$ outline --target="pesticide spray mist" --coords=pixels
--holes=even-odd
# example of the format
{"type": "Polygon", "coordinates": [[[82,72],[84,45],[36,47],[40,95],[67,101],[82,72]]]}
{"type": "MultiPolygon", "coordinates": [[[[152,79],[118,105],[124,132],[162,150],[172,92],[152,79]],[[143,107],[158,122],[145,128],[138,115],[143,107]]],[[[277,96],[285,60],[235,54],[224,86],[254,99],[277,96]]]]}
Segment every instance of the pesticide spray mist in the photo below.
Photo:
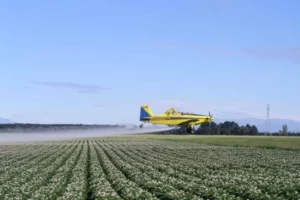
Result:
{"type": "Polygon", "coordinates": [[[147,127],[147,126],[141,129],[132,127],[130,128],[105,128],[89,130],[77,130],[55,131],[40,132],[12,133],[0,133],[0,144],[18,143],[23,142],[48,141],[63,140],[74,139],[85,138],[89,138],[106,137],[111,136],[128,135],[132,134],[153,133],[167,131],[173,129],[172,127],[147,127]]]}

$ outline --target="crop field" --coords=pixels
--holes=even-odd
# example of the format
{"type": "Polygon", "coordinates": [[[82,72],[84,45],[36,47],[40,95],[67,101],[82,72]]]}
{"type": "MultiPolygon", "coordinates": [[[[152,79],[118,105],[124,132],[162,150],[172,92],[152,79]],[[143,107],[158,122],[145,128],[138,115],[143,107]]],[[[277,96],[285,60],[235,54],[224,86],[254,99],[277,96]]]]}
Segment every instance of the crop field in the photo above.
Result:
{"type": "Polygon", "coordinates": [[[165,140],[183,142],[187,142],[203,144],[207,144],[225,146],[236,146],[253,147],[274,148],[294,150],[300,150],[300,136],[244,136],[222,135],[177,135],[155,134],[136,134],[134,135],[129,135],[117,136],[120,138],[125,138],[146,139],[165,140]]]}
{"type": "Polygon", "coordinates": [[[140,138],[117,138],[101,138],[38,142],[19,144],[0,144],[0,199],[32,199],[59,200],[70,199],[75,200],[112,199],[162,199],[167,200],[176,199],[180,200],[221,199],[300,199],[300,154],[298,150],[269,149],[248,147],[217,146],[202,144],[140,138]]]}

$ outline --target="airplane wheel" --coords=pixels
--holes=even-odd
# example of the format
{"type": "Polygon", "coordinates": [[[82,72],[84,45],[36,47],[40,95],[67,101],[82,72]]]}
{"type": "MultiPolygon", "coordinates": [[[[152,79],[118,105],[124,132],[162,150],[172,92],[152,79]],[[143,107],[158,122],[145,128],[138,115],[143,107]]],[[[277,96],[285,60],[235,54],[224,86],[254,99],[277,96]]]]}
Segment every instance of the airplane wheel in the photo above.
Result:
{"type": "Polygon", "coordinates": [[[192,131],[191,127],[187,127],[187,132],[188,134],[192,133],[192,131]]]}
{"type": "Polygon", "coordinates": [[[195,133],[195,129],[192,127],[187,127],[187,133],[190,134],[194,134],[195,133]]]}

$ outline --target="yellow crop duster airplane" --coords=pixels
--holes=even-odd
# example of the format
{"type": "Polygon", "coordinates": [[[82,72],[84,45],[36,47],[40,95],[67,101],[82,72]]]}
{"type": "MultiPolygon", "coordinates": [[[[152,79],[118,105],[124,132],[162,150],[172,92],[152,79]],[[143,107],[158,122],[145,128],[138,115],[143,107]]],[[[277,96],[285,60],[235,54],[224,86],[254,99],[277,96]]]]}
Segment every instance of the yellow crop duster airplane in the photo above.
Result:
{"type": "MultiPolygon", "coordinates": [[[[143,123],[162,124],[171,126],[175,126],[186,127],[187,129],[187,133],[193,133],[195,132],[194,125],[198,125],[204,123],[211,122],[213,119],[209,112],[209,115],[203,115],[191,113],[187,113],[179,112],[177,109],[173,108],[168,109],[166,112],[160,115],[153,115],[152,111],[148,105],[143,105],[142,107],[141,105],[140,116],[140,121],[145,122],[143,123]]],[[[144,127],[141,123],[140,128],[144,127]]]]}

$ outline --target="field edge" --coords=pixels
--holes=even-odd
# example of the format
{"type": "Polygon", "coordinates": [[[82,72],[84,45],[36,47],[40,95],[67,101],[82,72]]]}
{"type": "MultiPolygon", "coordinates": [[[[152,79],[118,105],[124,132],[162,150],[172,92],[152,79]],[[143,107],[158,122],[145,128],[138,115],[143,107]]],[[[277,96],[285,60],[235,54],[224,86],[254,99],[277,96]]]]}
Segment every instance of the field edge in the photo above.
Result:
{"type": "Polygon", "coordinates": [[[163,140],[177,142],[187,142],[203,144],[221,146],[245,147],[252,147],[273,149],[296,150],[300,150],[300,137],[292,136],[224,136],[220,136],[212,135],[214,136],[202,135],[182,135],[160,134],[161,135],[155,134],[137,134],[133,135],[112,136],[111,138],[119,138],[146,139],[163,140]]]}

